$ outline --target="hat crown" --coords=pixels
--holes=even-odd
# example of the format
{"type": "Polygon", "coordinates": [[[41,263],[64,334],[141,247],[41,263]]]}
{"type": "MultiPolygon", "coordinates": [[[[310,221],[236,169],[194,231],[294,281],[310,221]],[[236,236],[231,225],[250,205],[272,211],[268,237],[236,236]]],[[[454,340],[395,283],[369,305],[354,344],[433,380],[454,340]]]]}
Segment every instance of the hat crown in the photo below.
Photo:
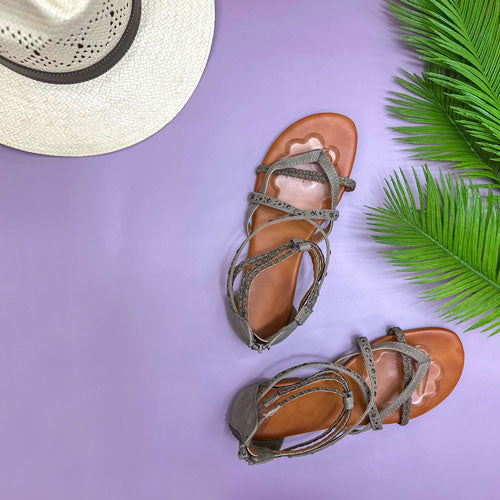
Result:
{"type": "Polygon", "coordinates": [[[0,4],[0,57],[12,63],[31,70],[54,73],[67,73],[84,70],[97,64],[115,49],[127,29],[131,17],[133,0],[3,0],[0,4]]]}

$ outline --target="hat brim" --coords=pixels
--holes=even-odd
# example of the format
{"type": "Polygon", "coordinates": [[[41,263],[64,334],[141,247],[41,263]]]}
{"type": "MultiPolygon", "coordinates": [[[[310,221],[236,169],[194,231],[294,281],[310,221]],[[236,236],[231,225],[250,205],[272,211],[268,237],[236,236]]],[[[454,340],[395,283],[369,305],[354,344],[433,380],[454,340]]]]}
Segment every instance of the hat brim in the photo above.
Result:
{"type": "Polygon", "coordinates": [[[102,76],[84,83],[68,85],[42,83],[28,78],[0,65],[0,87],[2,95],[0,102],[0,144],[30,152],[58,156],[92,156],[116,151],[137,143],[156,133],[173,119],[185,105],[197,86],[208,60],[214,32],[215,9],[214,0],[151,0],[142,2],[142,14],[138,33],[129,51],[117,64],[102,76]]]}

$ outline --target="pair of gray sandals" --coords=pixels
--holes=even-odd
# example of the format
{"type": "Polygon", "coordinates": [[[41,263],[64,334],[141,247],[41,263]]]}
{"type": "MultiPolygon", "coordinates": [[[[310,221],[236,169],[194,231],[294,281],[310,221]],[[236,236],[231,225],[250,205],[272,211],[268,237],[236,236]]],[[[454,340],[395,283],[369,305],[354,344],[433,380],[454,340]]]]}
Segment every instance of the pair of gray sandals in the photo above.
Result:
{"type": "MultiPolygon", "coordinates": [[[[260,352],[282,341],[310,316],[326,275],[330,256],[329,234],[338,215],[335,205],[341,184],[350,192],[356,187],[354,181],[338,175],[325,150],[315,150],[280,160],[270,165],[260,165],[256,172],[266,174],[260,190],[249,194],[249,205],[245,219],[247,237],[237,251],[229,269],[227,284],[227,291],[233,327],[240,338],[249,347],[260,352]],[[314,264],[314,280],[297,309],[293,311],[289,323],[264,342],[253,331],[248,320],[248,297],[251,284],[260,273],[299,252],[308,252],[314,264]],[[269,179],[272,174],[330,183],[332,206],[330,210],[303,210],[265,194],[269,179]],[[279,248],[238,262],[243,251],[253,237],[265,227],[289,220],[304,220],[313,225],[326,244],[326,257],[316,242],[294,239],[279,248]],[[279,209],[283,215],[260,226],[250,233],[250,221],[257,208],[262,205],[279,209]],[[297,169],[296,166],[317,162],[324,172],[297,169]],[[236,279],[241,275],[238,292],[234,291],[236,279]],[[320,218],[326,226],[316,223],[320,218]]],[[[382,429],[382,421],[397,409],[401,409],[400,426],[409,422],[412,395],[429,370],[430,358],[425,352],[408,344],[402,329],[394,328],[389,332],[397,341],[380,343],[372,346],[364,336],[358,339],[359,352],[341,358],[334,362],[315,362],[298,365],[281,372],[269,380],[253,384],[240,391],[232,402],[229,421],[230,429],[239,442],[239,458],[250,464],[262,464],[279,457],[294,457],[312,454],[331,446],[350,434],[382,429]],[[254,438],[260,427],[289,404],[315,392],[325,392],[342,398],[343,402],[339,415],[332,418],[331,425],[317,436],[299,444],[283,448],[284,438],[261,440],[254,438]],[[401,354],[403,360],[404,376],[403,391],[380,412],[375,402],[377,391],[377,372],[373,355],[373,350],[389,350],[401,354]],[[365,409],[354,422],[349,423],[356,402],[348,380],[359,388],[365,409]],[[364,379],[360,374],[345,366],[346,361],[360,353],[368,376],[364,379]],[[285,383],[290,376],[301,370],[316,370],[315,374],[297,382],[285,383]],[[413,362],[418,367],[413,371],[413,362]]]]}

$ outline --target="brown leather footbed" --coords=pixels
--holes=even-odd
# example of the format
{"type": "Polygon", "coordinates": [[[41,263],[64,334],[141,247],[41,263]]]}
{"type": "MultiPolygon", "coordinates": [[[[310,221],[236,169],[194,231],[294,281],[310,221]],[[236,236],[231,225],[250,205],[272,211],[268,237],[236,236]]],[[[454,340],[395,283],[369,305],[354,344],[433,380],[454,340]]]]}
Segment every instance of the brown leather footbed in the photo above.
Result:
{"type": "MultiPolygon", "coordinates": [[[[428,373],[415,392],[412,399],[411,418],[417,417],[437,406],[450,394],[460,378],[464,363],[464,351],[459,337],[452,331],[439,328],[412,329],[405,332],[408,343],[421,349],[431,356],[431,363],[428,373]]],[[[314,392],[301,397],[284,406],[262,424],[255,435],[254,440],[270,440],[329,428],[340,414],[343,408],[343,398],[324,392],[314,392]]],[[[377,407],[381,412],[403,389],[403,366],[401,354],[391,351],[374,351],[378,385],[376,401],[377,407]]],[[[354,395],[355,404],[349,422],[349,426],[357,421],[365,409],[364,398],[356,383],[348,378],[349,383],[354,395]]],[[[368,381],[362,357],[359,353],[347,362],[346,366],[360,374],[368,381]]],[[[399,408],[384,420],[384,424],[398,423],[402,412],[399,408]]],[[[311,383],[308,388],[317,386],[341,389],[340,384],[333,381],[311,383]]],[[[396,337],[388,335],[375,340],[372,345],[387,341],[396,341],[396,337]]],[[[279,385],[285,385],[296,382],[298,379],[283,381],[279,385]]]]}
{"type": "MultiPolygon", "coordinates": [[[[280,159],[311,150],[322,148],[326,148],[339,176],[349,177],[353,166],[357,143],[357,133],[354,123],[348,117],[333,113],[320,113],[305,117],[288,127],[274,142],[264,159],[263,164],[270,164],[280,159]]],[[[299,253],[264,271],[252,283],[249,296],[249,323],[260,339],[265,340],[289,322],[302,255],[299,253]]],[[[272,174],[265,194],[284,200],[301,209],[331,209],[331,197],[328,184],[272,174]]],[[[312,225],[305,221],[288,221],[265,228],[253,238],[249,247],[249,257],[280,247],[294,238],[311,239],[316,230],[312,225]]],[[[253,216],[252,231],[261,225],[284,214],[279,210],[260,205],[253,216]]],[[[259,191],[265,175],[261,172],[257,176],[255,191],[259,191]]],[[[340,185],[339,202],[344,191],[344,187],[340,185]]],[[[311,166],[300,166],[296,168],[311,168],[311,166]]]]}

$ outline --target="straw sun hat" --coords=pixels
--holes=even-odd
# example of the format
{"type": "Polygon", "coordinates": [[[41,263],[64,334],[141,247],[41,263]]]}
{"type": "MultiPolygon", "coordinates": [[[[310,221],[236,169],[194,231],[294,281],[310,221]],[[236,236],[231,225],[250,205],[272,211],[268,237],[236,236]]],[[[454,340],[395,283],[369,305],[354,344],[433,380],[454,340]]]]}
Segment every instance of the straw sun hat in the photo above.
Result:
{"type": "Polygon", "coordinates": [[[155,133],[173,119],[186,103],[200,80],[209,55],[214,29],[214,0],[0,0],[0,144],[31,152],[62,156],[87,156],[115,151],[139,142],[155,133]]]}

